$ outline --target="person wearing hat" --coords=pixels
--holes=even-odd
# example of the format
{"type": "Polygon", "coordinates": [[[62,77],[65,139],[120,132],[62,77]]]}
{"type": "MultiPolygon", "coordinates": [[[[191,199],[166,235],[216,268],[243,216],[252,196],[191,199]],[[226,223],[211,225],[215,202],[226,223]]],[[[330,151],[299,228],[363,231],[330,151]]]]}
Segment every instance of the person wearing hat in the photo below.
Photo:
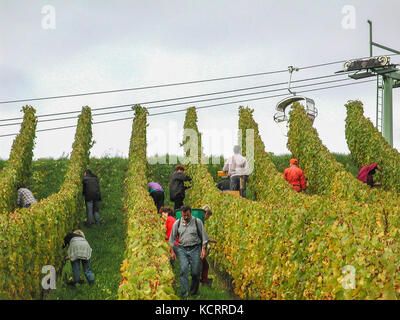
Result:
{"type": "Polygon", "coordinates": [[[175,171],[172,176],[170,182],[169,186],[170,198],[171,201],[174,202],[174,210],[179,209],[183,206],[183,202],[185,198],[185,192],[189,187],[184,185],[185,180],[186,181],[190,181],[193,179],[184,173],[185,168],[181,165],[177,165],[175,168],[175,171]]]}
{"type": "Polygon", "coordinates": [[[373,180],[373,176],[376,172],[376,169],[382,172],[382,169],[378,164],[374,163],[372,164],[361,168],[358,174],[357,179],[369,185],[370,187],[379,186],[381,185],[381,182],[374,182],[373,180]]]}
{"type": "Polygon", "coordinates": [[[298,160],[293,158],[291,159],[290,160],[290,167],[285,169],[284,172],[284,177],[292,186],[292,188],[298,192],[303,192],[306,188],[306,182],[305,177],[303,172],[298,166],[298,160]]]}
{"type": "Polygon", "coordinates": [[[71,261],[72,270],[73,274],[73,281],[69,281],[68,284],[73,286],[77,283],[81,284],[84,282],[80,278],[80,264],[82,263],[83,270],[86,278],[90,285],[94,285],[94,275],[90,267],[90,261],[92,250],[88,242],[85,238],[84,233],[80,230],[76,230],[72,233],[67,234],[64,239],[64,243],[63,248],[68,246],[68,254],[67,258],[71,261]]]}

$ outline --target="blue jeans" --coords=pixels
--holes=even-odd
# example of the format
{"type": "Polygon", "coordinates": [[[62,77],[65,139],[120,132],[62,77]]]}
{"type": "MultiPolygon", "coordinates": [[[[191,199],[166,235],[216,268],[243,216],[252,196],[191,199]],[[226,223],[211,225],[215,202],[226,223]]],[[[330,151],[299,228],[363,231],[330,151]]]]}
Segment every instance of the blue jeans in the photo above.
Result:
{"type": "Polygon", "coordinates": [[[77,283],[80,279],[80,262],[82,262],[82,265],[84,273],[86,278],[89,283],[93,283],[94,281],[94,275],[91,270],[90,267],[90,259],[88,260],[78,259],[74,261],[71,261],[72,270],[73,274],[73,279],[74,283],[77,283]]]}
{"type": "Polygon", "coordinates": [[[90,201],[86,201],[86,206],[87,222],[88,224],[92,224],[96,223],[97,224],[101,224],[98,206],[98,202],[100,201],[94,200],[90,201]]]}
{"type": "Polygon", "coordinates": [[[190,294],[193,295],[197,294],[199,288],[200,276],[201,269],[202,263],[200,258],[201,250],[201,245],[195,246],[190,251],[180,246],[175,245],[174,250],[180,264],[180,281],[182,297],[184,298],[187,297],[189,289],[189,280],[188,278],[189,264],[191,268],[191,275],[192,277],[190,289],[190,294]]]}

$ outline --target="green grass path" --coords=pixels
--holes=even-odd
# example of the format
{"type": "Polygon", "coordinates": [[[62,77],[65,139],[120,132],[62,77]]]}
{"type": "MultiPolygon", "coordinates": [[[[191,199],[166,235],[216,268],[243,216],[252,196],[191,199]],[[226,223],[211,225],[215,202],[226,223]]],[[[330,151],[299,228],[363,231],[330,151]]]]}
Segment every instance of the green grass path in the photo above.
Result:
{"type": "MultiPolygon", "coordinates": [[[[189,298],[189,300],[230,300],[237,299],[230,291],[226,283],[222,276],[214,271],[210,259],[207,259],[210,265],[209,274],[209,278],[213,278],[213,282],[211,286],[206,286],[200,285],[198,295],[189,298]]],[[[161,184],[165,191],[165,204],[174,207],[174,203],[171,202],[169,198],[169,180],[174,170],[175,165],[156,164],[149,166],[150,170],[147,173],[149,181],[156,181],[161,184]]],[[[179,261],[175,260],[173,271],[175,276],[174,288],[176,295],[179,297],[181,293],[179,275],[179,261]]],[[[219,165],[208,165],[208,169],[216,181],[217,178],[217,172],[219,169],[219,165]]],[[[189,280],[191,279],[190,272],[189,273],[189,280]]]]}
{"type": "MultiPolygon", "coordinates": [[[[231,291],[227,283],[228,282],[220,273],[216,273],[213,268],[211,261],[208,261],[210,265],[209,274],[209,279],[212,279],[212,286],[204,285],[200,284],[199,288],[198,295],[194,296],[189,296],[187,300],[235,300],[239,298],[234,295],[231,291]]],[[[173,272],[174,270],[175,278],[174,289],[177,296],[180,296],[179,271],[179,261],[177,260],[174,265],[173,272]]],[[[191,280],[190,271],[189,273],[189,281],[191,280]]]]}
{"type": "MultiPolygon", "coordinates": [[[[65,283],[72,278],[72,270],[69,260],[57,280],[57,289],[51,291],[45,298],[49,300],[112,300],[118,298],[118,287],[121,279],[120,268],[125,249],[126,225],[122,208],[123,186],[127,165],[127,159],[103,158],[101,159],[91,159],[90,168],[99,178],[103,200],[100,207],[100,215],[104,222],[103,226],[88,228],[80,226],[92,248],[91,268],[96,277],[94,286],[89,286],[81,269],[81,279],[85,280],[84,284],[77,284],[75,288],[69,286],[65,283]]],[[[189,299],[221,300],[234,299],[234,296],[230,294],[223,279],[215,274],[210,266],[209,276],[213,278],[212,287],[200,286],[199,295],[189,299]]],[[[55,181],[58,176],[62,176],[61,168],[65,167],[64,163],[51,174],[41,177],[37,193],[46,195],[50,190],[40,190],[48,187],[51,181],[55,181]]],[[[179,280],[179,267],[177,261],[174,269],[175,277],[175,290],[178,295],[180,291],[179,280]]],[[[42,166],[49,165],[51,161],[44,161],[37,169],[43,173],[42,166]]],[[[85,212],[82,212],[82,222],[85,218],[85,212]]],[[[53,184],[50,189],[57,188],[53,184]]],[[[57,161],[50,164],[53,167],[57,161]]]]}
{"type": "Polygon", "coordinates": [[[90,300],[92,299],[101,300],[118,299],[118,287],[121,279],[120,270],[120,266],[122,262],[125,249],[126,226],[122,209],[123,183],[126,171],[127,161],[123,159],[102,158],[104,159],[91,159],[90,168],[99,178],[102,195],[102,202],[100,208],[100,215],[104,222],[102,226],[96,226],[91,228],[81,227],[81,228],[92,248],[91,268],[95,275],[95,285],[89,286],[81,269],[81,279],[85,280],[84,285],[77,284],[75,288],[66,285],[66,280],[72,280],[72,271],[70,262],[68,261],[63,269],[62,276],[57,279],[57,289],[50,292],[46,299],[90,300]]]}

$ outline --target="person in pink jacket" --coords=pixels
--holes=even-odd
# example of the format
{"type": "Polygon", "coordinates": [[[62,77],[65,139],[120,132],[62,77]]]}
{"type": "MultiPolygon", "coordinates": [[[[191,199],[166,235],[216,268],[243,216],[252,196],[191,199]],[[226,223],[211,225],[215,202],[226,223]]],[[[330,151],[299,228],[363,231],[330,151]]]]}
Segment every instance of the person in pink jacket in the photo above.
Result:
{"type": "Polygon", "coordinates": [[[367,184],[371,187],[377,186],[381,185],[381,182],[374,182],[373,180],[373,176],[376,172],[376,169],[382,172],[382,169],[378,164],[374,163],[372,164],[361,168],[358,174],[357,179],[367,184]]]}

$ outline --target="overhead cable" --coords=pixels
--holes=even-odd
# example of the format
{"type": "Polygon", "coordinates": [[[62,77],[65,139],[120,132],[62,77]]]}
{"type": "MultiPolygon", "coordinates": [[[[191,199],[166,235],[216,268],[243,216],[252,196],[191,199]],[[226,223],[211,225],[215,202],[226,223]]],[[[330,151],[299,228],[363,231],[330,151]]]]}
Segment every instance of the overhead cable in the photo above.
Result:
{"type": "MultiPolygon", "coordinates": [[[[238,101],[229,102],[204,106],[196,107],[196,109],[202,109],[231,104],[235,104],[240,103],[260,100],[278,97],[287,96],[287,94],[278,94],[280,95],[275,95],[249,99],[238,101]]],[[[338,85],[319,88],[314,89],[310,89],[297,92],[297,93],[301,93],[310,92],[329,89],[354,85],[373,82],[377,82],[374,80],[368,80],[364,81],[358,81],[354,83],[338,85]]],[[[180,112],[183,112],[187,110],[187,108],[183,109],[175,110],[157,113],[149,114],[149,117],[153,116],[162,115],[180,112]]],[[[91,124],[96,124],[112,122],[121,121],[126,120],[133,119],[133,117],[124,117],[126,118],[121,118],[102,121],[94,122],[91,124]]],[[[36,130],[36,132],[40,132],[56,130],[68,128],[76,127],[76,125],[72,125],[70,126],[66,126],[58,127],[36,130]]],[[[0,137],[4,137],[13,136],[19,134],[17,133],[10,134],[0,135],[0,137]]]]}

